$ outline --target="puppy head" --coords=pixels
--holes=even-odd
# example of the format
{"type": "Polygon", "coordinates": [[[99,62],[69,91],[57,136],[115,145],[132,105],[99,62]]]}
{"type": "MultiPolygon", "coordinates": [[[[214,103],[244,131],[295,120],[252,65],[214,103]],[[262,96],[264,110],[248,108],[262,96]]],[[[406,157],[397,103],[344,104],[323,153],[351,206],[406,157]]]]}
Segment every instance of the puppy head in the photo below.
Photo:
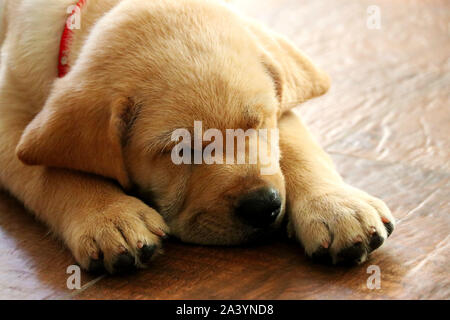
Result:
{"type": "Polygon", "coordinates": [[[226,156],[230,150],[223,150],[222,156],[216,154],[219,149],[210,154],[223,159],[223,164],[207,164],[203,156],[200,162],[195,162],[195,154],[204,154],[213,138],[205,132],[214,128],[214,142],[221,135],[226,146],[227,130],[240,128],[251,136],[264,130],[276,129],[278,118],[283,111],[301,102],[325,92],[328,87],[327,77],[287,41],[238,15],[220,4],[191,1],[187,3],[132,2],[124,1],[102,18],[93,29],[72,69],[65,78],[57,80],[44,108],[27,127],[17,148],[17,155],[26,164],[68,168],[93,173],[117,180],[125,190],[132,191],[156,208],[165,218],[173,234],[185,241],[207,244],[235,244],[254,239],[280,225],[284,212],[285,195],[284,180],[279,164],[278,136],[271,135],[251,146],[249,142],[242,148],[231,151],[236,161],[241,155],[245,160],[243,164],[227,163],[226,156]],[[174,148],[181,142],[173,139],[173,132],[183,128],[189,134],[184,140],[183,154],[192,153],[191,163],[176,164],[174,148]],[[264,140],[270,157],[266,163],[258,156],[254,162],[248,161],[255,148],[259,150],[264,140]],[[197,130],[195,124],[200,122],[203,136],[199,144],[191,141],[197,130]],[[263,169],[268,165],[272,169],[268,174],[263,169]]]}

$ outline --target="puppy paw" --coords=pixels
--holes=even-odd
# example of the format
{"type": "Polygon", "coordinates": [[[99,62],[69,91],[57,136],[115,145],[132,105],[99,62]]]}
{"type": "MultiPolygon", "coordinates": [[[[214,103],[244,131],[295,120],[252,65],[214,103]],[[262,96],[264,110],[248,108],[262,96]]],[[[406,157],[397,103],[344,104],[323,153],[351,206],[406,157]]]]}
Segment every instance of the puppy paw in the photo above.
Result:
{"type": "Polygon", "coordinates": [[[320,194],[308,197],[293,203],[288,229],[302,244],[307,255],[311,257],[316,261],[324,263],[343,264],[358,264],[364,262],[372,251],[380,247],[393,231],[395,224],[394,218],[384,202],[360,190],[347,186],[335,187],[320,194]]]}
{"type": "Polygon", "coordinates": [[[65,240],[80,265],[85,269],[94,273],[102,272],[106,269],[110,273],[127,273],[146,266],[154,256],[161,252],[161,240],[165,238],[169,230],[162,217],[154,210],[135,198],[131,197],[127,197],[100,210],[92,210],[82,219],[72,220],[65,233],[65,240]]]}

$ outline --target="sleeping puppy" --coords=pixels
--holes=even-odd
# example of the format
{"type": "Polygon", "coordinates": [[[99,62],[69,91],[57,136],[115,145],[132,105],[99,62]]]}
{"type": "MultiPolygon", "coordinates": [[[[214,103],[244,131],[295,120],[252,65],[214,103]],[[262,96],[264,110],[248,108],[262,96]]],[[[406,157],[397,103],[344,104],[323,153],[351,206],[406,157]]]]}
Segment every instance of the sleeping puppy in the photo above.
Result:
{"type": "MultiPolygon", "coordinates": [[[[81,266],[91,271],[106,270],[112,273],[144,267],[160,251],[162,238],[170,234],[186,242],[209,245],[234,245],[254,241],[281,228],[301,243],[307,255],[321,261],[336,263],[360,263],[386,240],[394,228],[394,218],[382,201],[346,184],[336,171],[329,157],[316,143],[298,117],[289,110],[303,101],[324,94],[329,86],[329,78],[287,40],[237,13],[226,4],[218,1],[171,0],[85,0],[78,3],[82,27],[73,31],[61,58],[59,50],[68,10],[77,0],[2,0],[3,18],[1,22],[0,119],[0,183],[63,240],[81,266]],[[254,163],[174,163],[173,156],[179,140],[173,139],[173,131],[182,128],[194,133],[195,123],[201,121],[203,130],[212,129],[224,134],[229,129],[278,129],[278,137],[269,138],[271,174],[262,174],[264,165],[259,159],[254,163]],[[68,72],[58,76],[58,61],[68,72]]],[[[196,146],[185,143],[182,152],[195,154],[207,148],[206,142],[196,146]]],[[[247,158],[251,149],[246,147],[235,152],[247,158]]]]}

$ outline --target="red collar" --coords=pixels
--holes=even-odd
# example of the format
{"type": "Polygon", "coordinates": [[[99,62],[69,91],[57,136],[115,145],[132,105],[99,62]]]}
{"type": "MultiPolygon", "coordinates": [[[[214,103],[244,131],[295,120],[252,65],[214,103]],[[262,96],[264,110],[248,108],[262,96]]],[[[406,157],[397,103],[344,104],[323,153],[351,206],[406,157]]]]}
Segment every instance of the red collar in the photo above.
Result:
{"type": "MultiPolygon", "coordinates": [[[[62,78],[68,73],[70,68],[68,64],[68,58],[70,51],[70,46],[73,35],[73,31],[74,27],[73,19],[77,19],[74,15],[80,12],[81,8],[83,7],[87,0],[78,0],[76,6],[72,12],[69,16],[66,21],[65,27],[61,38],[59,51],[58,70],[58,77],[62,78]]],[[[81,19],[79,16],[78,19],[81,19]]]]}

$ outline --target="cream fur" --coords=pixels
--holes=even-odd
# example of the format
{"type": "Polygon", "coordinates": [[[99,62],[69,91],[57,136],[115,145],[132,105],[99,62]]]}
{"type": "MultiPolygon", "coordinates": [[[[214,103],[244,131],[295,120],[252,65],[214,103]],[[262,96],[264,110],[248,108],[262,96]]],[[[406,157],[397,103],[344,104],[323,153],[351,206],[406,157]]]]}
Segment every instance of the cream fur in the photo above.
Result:
{"type": "MultiPolygon", "coordinates": [[[[82,11],[82,28],[76,31],[69,59],[71,70],[63,79],[56,79],[58,50],[67,8],[76,0],[8,0],[0,2],[4,14],[0,37],[3,41],[0,74],[0,184],[15,196],[65,242],[79,263],[87,269],[100,260],[109,272],[114,272],[120,256],[129,255],[137,267],[147,266],[142,255],[143,245],[161,247],[161,235],[170,232],[185,241],[206,244],[239,244],[253,237],[256,232],[233,217],[232,213],[236,200],[247,191],[260,186],[275,186],[283,197],[283,207],[288,206],[289,231],[302,242],[308,255],[325,248],[334,262],[339,262],[342,250],[360,242],[364,249],[358,260],[362,262],[370,251],[371,238],[376,231],[383,240],[388,236],[382,220],[394,223],[394,219],[384,203],[344,183],[327,155],[316,143],[302,123],[288,110],[297,104],[326,92],[329,86],[329,78],[287,40],[237,13],[220,1],[182,0],[178,1],[90,0],[82,11]],[[260,176],[259,164],[241,166],[199,165],[194,168],[173,165],[165,152],[163,140],[175,128],[192,126],[194,120],[202,120],[208,128],[279,128],[282,158],[278,172],[271,176],[260,176]],[[142,202],[152,192],[158,207],[151,208],[142,202]],[[139,198],[129,195],[133,185],[139,190],[139,198]]],[[[284,214],[274,224],[279,227],[284,214]]]]}

